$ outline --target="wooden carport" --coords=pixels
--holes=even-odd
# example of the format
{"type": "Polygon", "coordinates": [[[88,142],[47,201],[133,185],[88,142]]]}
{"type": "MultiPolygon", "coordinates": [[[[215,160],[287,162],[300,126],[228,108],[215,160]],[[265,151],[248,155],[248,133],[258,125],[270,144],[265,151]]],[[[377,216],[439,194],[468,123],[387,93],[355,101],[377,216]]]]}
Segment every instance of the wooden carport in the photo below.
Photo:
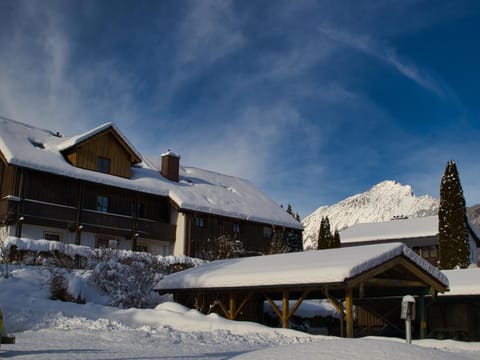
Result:
{"type": "Polygon", "coordinates": [[[173,293],[175,300],[188,306],[194,307],[206,313],[215,311],[232,320],[238,319],[259,320],[259,306],[265,301],[269,302],[285,328],[289,327],[289,321],[305,299],[328,299],[340,314],[342,330],[341,334],[350,337],[354,337],[354,303],[388,296],[419,295],[435,295],[448,289],[448,279],[438,270],[416,254],[403,244],[396,243],[347,248],[215,261],[198,267],[167,276],[157,284],[156,290],[161,293],[173,293]],[[289,307],[290,300],[296,300],[293,307],[289,307]],[[274,300],[281,300],[281,306],[277,306],[274,300]]]}

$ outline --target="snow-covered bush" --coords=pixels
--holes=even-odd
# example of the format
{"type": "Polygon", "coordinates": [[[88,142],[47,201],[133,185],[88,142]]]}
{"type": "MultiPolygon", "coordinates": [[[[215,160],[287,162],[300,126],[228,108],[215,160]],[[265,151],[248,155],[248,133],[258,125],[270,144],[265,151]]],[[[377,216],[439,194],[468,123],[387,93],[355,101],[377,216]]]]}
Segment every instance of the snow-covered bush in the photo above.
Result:
{"type": "Polygon", "coordinates": [[[240,240],[235,239],[230,236],[226,234],[218,237],[214,239],[208,239],[204,245],[202,253],[202,258],[209,261],[214,260],[232,258],[240,257],[245,256],[246,251],[243,244],[240,240]]]}
{"type": "Polygon", "coordinates": [[[151,290],[163,275],[193,267],[205,261],[184,256],[163,256],[142,252],[104,248],[95,249],[85,246],[61,243],[57,241],[37,240],[9,237],[5,243],[5,248],[9,250],[9,261],[21,264],[46,266],[53,270],[49,283],[52,298],[64,301],[84,302],[86,298],[82,291],[77,274],[81,274],[81,281],[86,281],[89,285],[97,288],[103,298],[110,298],[110,305],[126,308],[131,307],[143,308],[156,306],[160,301],[159,295],[151,290]]]}
{"type": "Polygon", "coordinates": [[[103,259],[95,267],[93,273],[93,279],[97,286],[108,294],[111,299],[111,305],[123,308],[135,307],[139,308],[152,307],[158,304],[159,300],[158,294],[152,291],[153,287],[164,272],[164,266],[154,257],[140,253],[133,258],[120,258],[117,251],[106,249],[103,255],[103,259]]]}
{"type": "Polygon", "coordinates": [[[50,298],[53,300],[59,300],[63,301],[81,303],[85,303],[85,299],[78,295],[76,296],[69,291],[69,274],[66,269],[58,268],[52,268],[52,270],[49,281],[50,293],[51,293],[50,298]]]}

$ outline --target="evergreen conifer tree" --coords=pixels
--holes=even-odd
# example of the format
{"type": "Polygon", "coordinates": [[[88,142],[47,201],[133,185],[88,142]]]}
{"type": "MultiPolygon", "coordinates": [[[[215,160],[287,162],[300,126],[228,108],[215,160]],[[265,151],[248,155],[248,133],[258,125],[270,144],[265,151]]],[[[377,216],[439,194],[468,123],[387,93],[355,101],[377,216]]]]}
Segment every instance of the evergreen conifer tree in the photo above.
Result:
{"type": "Polygon", "coordinates": [[[341,247],[341,243],[339,231],[337,230],[336,229],[333,235],[333,240],[331,248],[339,248],[341,247]]]}
{"type": "Polygon", "coordinates": [[[288,203],[286,212],[293,216],[294,216],[293,210],[291,204],[289,204],[288,203]]]}
{"type": "Polygon", "coordinates": [[[441,269],[452,269],[458,266],[464,268],[468,266],[470,262],[470,250],[466,218],[466,212],[465,201],[456,165],[454,161],[449,161],[446,166],[440,185],[440,205],[438,214],[439,218],[439,265],[441,269]]]}
{"type": "Polygon", "coordinates": [[[327,215],[326,217],[322,217],[321,223],[319,231],[318,242],[317,249],[327,249],[332,247],[333,237],[330,229],[330,225],[329,220],[327,215]]]}
{"type": "Polygon", "coordinates": [[[301,222],[301,220],[300,216],[298,212],[295,212],[294,216],[297,221],[301,222]]]}
{"type": "Polygon", "coordinates": [[[285,239],[285,228],[273,228],[273,231],[270,245],[269,254],[279,254],[284,253],[288,251],[288,248],[285,239]]]}
{"type": "Polygon", "coordinates": [[[298,252],[303,251],[303,240],[302,235],[300,231],[290,230],[287,234],[287,252],[298,252]]]}

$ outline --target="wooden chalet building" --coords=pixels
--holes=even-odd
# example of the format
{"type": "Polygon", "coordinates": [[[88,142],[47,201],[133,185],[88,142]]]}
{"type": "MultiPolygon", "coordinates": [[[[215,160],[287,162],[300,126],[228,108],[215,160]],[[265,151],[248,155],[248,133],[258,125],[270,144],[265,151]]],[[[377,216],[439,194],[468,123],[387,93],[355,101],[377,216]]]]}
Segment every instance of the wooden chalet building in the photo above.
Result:
{"type": "MultiPolygon", "coordinates": [[[[341,243],[341,247],[346,247],[367,245],[397,242],[401,242],[408,246],[433,265],[437,266],[438,262],[438,216],[424,216],[426,217],[408,218],[399,218],[384,222],[362,223],[356,224],[344,230],[340,233],[341,243]]],[[[479,258],[479,253],[480,239],[472,224],[468,223],[468,232],[470,243],[470,260],[472,264],[480,265],[479,258]]]]}
{"type": "Polygon", "coordinates": [[[301,234],[302,225],[252,184],[246,180],[196,168],[180,166],[180,156],[170,151],[163,154],[160,168],[146,161],[114,124],[108,123],[76,136],[70,137],[0,117],[0,225],[7,226],[9,236],[53,240],[96,247],[111,247],[146,251],[164,255],[175,254],[201,257],[205,242],[226,233],[243,242],[246,249],[252,252],[267,252],[270,245],[272,234],[277,228],[301,234]]]}

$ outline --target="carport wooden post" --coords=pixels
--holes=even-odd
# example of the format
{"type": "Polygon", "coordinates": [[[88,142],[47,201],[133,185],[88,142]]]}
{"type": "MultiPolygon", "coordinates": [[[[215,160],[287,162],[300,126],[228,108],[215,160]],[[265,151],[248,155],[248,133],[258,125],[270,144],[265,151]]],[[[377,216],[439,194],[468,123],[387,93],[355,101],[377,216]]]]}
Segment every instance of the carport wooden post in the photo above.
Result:
{"type": "Polygon", "coordinates": [[[351,338],[353,338],[354,333],[353,324],[353,303],[352,292],[352,288],[348,287],[347,287],[345,291],[345,296],[346,318],[346,337],[351,338]]]}
{"type": "Polygon", "coordinates": [[[236,314],[235,307],[236,307],[234,294],[230,292],[229,297],[229,302],[228,319],[230,320],[234,320],[235,318],[235,312],[236,314]]]}
{"type": "Polygon", "coordinates": [[[420,328],[419,335],[420,339],[424,339],[426,336],[427,326],[425,310],[425,300],[423,295],[422,295],[420,296],[419,296],[417,301],[418,307],[418,316],[420,324],[420,328]]]}
{"type": "Polygon", "coordinates": [[[288,291],[284,290],[282,293],[282,327],[285,328],[289,328],[289,296],[288,291]]]}

